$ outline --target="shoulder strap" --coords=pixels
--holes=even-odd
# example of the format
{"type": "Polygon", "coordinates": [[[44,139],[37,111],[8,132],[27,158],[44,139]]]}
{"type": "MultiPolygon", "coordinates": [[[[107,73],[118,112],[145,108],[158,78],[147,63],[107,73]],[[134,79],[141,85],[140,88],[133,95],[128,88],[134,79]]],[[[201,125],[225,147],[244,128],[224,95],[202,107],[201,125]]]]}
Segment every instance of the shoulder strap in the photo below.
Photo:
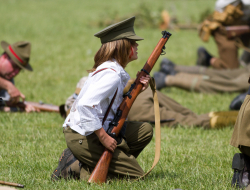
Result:
{"type": "Polygon", "coordinates": [[[118,88],[117,89],[114,95],[108,108],[103,119],[102,124],[103,125],[107,117],[113,103],[117,94],[118,88]]]}
{"type": "Polygon", "coordinates": [[[111,68],[104,68],[99,70],[98,70],[90,77],[92,77],[96,74],[104,70],[109,69],[110,69],[116,72],[117,71],[111,68]]]}

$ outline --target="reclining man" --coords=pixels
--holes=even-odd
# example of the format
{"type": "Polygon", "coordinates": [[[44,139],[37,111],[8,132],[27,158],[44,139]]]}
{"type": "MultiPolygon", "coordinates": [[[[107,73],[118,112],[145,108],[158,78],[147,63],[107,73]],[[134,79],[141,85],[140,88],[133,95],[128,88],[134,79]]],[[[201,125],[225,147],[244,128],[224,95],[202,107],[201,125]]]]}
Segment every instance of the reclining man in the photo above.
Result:
{"type": "MultiPolygon", "coordinates": [[[[29,62],[31,48],[31,44],[29,42],[23,41],[17,42],[11,45],[4,41],[1,41],[1,45],[4,50],[4,52],[0,57],[0,98],[1,98],[6,101],[10,100],[13,104],[14,104],[20,101],[20,98],[23,102],[25,99],[25,95],[23,94],[15,87],[14,82],[14,77],[19,73],[21,69],[26,69],[24,70],[32,71],[32,68],[29,62]]],[[[4,105],[0,105],[0,110],[3,111],[7,112],[14,111],[12,112],[18,111],[18,107],[9,107],[4,105]]],[[[27,112],[36,111],[34,107],[30,105],[26,105],[25,107],[25,111],[27,112]]]]}

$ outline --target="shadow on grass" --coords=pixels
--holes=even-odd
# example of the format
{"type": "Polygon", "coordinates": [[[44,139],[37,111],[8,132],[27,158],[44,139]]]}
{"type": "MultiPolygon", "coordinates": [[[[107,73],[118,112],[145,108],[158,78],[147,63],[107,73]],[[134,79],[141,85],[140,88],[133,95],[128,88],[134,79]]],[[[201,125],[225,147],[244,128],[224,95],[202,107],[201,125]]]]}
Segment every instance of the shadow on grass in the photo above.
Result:
{"type": "Polygon", "coordinates": [[[176,172],[170,171],[166,171],[160,170],[162,171],[155,171],[149,174],[149,175],[145,178],[150,180],[154,178],[169,179],[174,179],[178,176],[176,172]]]}

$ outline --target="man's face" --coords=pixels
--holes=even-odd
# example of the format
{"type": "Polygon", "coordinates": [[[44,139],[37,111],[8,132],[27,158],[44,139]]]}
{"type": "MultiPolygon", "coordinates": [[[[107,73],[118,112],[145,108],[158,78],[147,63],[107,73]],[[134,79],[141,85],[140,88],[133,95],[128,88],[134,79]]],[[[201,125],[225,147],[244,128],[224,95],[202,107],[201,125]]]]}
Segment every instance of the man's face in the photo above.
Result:
{"type": "Polygon", "coordinates": [[[21,68],[12,61],[7,54],[3,54],[0,58],[0,76],[8,80],[12,79],[13,78],[20,72],[21,68]]]}

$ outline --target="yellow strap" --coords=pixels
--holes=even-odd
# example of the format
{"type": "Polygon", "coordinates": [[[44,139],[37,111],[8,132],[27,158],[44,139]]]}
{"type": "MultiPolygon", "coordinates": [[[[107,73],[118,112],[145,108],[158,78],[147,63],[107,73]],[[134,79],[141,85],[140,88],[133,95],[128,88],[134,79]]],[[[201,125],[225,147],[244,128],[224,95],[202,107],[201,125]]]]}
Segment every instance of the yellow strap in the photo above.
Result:
{"type": "Polygon", "coordinates": [[[154,102],[155,118],[155,156],[153,164],[150,170],[138,179],[141,179],[148,175],[151,172],[158,162],[160,158],[160,150],[161,140],[160,123],[160,117],[159,104],[156,89],[155,81],[153,77],[152,77],[150,81],[150,85],[153,95],[154,102]]]}

